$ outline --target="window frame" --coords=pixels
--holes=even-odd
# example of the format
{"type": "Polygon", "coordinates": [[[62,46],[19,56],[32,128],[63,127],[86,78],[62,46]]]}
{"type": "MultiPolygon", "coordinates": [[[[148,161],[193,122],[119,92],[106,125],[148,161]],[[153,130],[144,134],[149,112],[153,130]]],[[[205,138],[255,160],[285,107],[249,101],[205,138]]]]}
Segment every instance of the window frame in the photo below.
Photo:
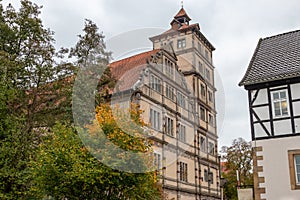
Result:
{"type": "Polygon", "coordinates": [[[166,84],[166,97],[172,100],[173,101],[175,101],[175,91],[174,87],[173,87],[168,84],[166,84]]]}
{"type": "Polygon", "coordinates": [[[185,143],[186,141],[186,126],[182,124],[179,124],[178,129],[178,140],[185,143]]]}
{"type": "Polygon", "coordinates": [[[178,39],[177,42],[177,47],[178,49],[182,49],[186,47],[186,39],[184,38],[180,39],[178,39]]]}
{"type": "Polygon", "coordinates": [[[157,171],[161,169],[162,167],[162,159],[161,159],[162,157],[160,153],[156,152],[154,152],[153,155],[153,165],[156,169],[157,171]]]}
{"type": "Polygon", "coordinates": [[[282,90],[280,90],[271,92],[272,108],[273,113],[273,117],[277,118],[284,117],[288,117],[290,115],[289,104],[288,97],[288,93],[286,89],[282,90]],[[279,103],[280,109],[280,113],[278,116],[276,113],[275,104],[278,103],[279,103]],[[285,102],[286,104],[286,112],[288,113],[284,114],[283,112],[282,103],[285,102]],[[281,96],[280,96],[283,91],[285,94],[285,98],[281,98],[281,96]],[[279,99],[274,99],[274,94],[278,94],[279,99]]]}
{"type": "Polygon", "coordinates": [[[179,180],[184,182],[188,182],[188,167],[187,163],[180,161],[179,164],[179,180]]]}
{"type": "Polygon", "coordinates": [[[166,116],[166,117],[165,121],[166,119],[165,128],[165,133],[170,136],[174,137],[174,120],[170,117],[166,116]]]}
{"type": "Polygon", "coordinates": [[[152,108],[150,108],[149,116],[149,120],[151,127],[152,128],[158,131],[162,130],[161,129],[161,113],[156,110],[152,108]],[[154,119],[154,124],[153,122],[154,119]]]}
{"type": "Polygon", "coordinates": [[[153,74],[151,74],[150,77],[150,88],[157,92],[161,94],[162,92],[162,80],[155,75],[153,74]]]}
{"type": "MultiPolygon", "coordinates": [[[[295,159],[295,156],[300,156],[300,149],[296,149],[298,150],[289,150],[288,153],[288,160],[289,164],[290,176],[291,190],[300,190],[300,180],[297,180],[297,171],[295,159]]],[[[299,167],[300,169],[300,166],[299,167]]]]}

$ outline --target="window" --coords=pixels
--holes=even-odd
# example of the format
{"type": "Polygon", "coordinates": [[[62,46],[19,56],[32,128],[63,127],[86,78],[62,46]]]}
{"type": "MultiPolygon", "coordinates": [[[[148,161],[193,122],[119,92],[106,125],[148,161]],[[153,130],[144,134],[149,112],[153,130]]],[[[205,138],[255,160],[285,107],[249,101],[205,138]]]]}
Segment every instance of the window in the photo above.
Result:
{"type": "Polygon", "coordinates": [[[206,152],[206,139],[203,137],[201,137],[200,142],[200,149],[202,152],[206,152]]]}
{"type": "Polygon", "coordinates": [[[277,91],[272,93],[273,103],[273,108],[275,117],[285,116],[288,115],[288,111],[287,98],[286,91],[277,91]]]}
{"type": "Polygon", "coordinates": [[[170,60],[166,59],[165,58],[165,63],[166,75],[170,77],[173,77],[174,73],[173,64],[170,60]]]}
{"type": "Polygon", "coordinates": [[[205,50],[205,57],[208,61],[209,59],[209,55],[207,50],[205,50]]]}
{"type": "Polygon", "coordinates": [[[294,190],[300,190],[300,149],[298,150],[289,150],[288,153],[289,166],[290,172],[290,177],[291,189],[294,190]]]}
{"type": "Polygon", "coordinates": [[[212,126],[214,126],[214,118],[212,114],[209,114],[208,123],[212,126]]]}
{"type": "Polygon", "coordinates": [[[150,80],[150,87],[154,90],[158,91],[157,92],[161,93],[161,80],[155,76],[153,75],[151,75],[150,80]]]}
{"type": "Polygon", "coordinates": [[[205,75],[207,80],[210,81],[211,79],[210,73],[209,69],[206,69],[206,74],[205,75]]]}
{"type": "Polygon", "coordinates": [[[180,170],[179,168],[180,176],[180,181],[188,182],[186,181],[188,181],[187,176],[187,170],[188,170],[187,168],[187,164],[183,162],[181,162],[179,163],[180,167],[179,165],[180,170]]]}
{"type": "Polygon", "coordinates": [[[160,170],[161,168],[161,155],[157,153],[154,153],[153,164],[154,168],[155,166],[157,170],[160,170]]]}
{"type": "Polygon", "coordinates": [[[201,73],[203,76],[204,72],[204,68],[202,63],[200,62],[198,63],[200,75],[201,73]]]}
{"type": "Polygon", "coordinates": [[[180,124],[178,128],[178,139],[183,142],[186,142],[186,127],[184,125],[180,124]]]}
{"type": "Polygon", "coordinates": [[[206,94],[205,87],[202,83],[201,85],[201,96],[203,97],[207,96],[204,94],[206,94]]]}
{"type": "Polygon", "coordinates": [[[183,48],[187,47],[186,46],[186,40],[185,39],[181,39],[177,41],[177,47],[178,49],[183,48]]]}
{"type": "Polygon", "coordinates": [[[211,183],[209,184],[213,184],[214,183],[213,172],[209,172],[208,175],[208,181],[211,183]]]}
{"type": "Polygon", "coordinates": [[[204,121],[205,121],[205,109],[204,108],[200,106],[200,119],[204,121]]]}
{"type": "Polygon", "coordinates": [[[208,98],[210,102],[213,102],[213,97],[212,92],[208,91],[208,98]]]}
{"type": "Polygon", "coordinates": [[[174,88],[170,86],[167,84],[166,87],[166,97],[172,99],[170,100],[174,100],[175,99],[174,88]]]}
{"type": "Polygon", "coordinates": [[[208,142],[208,152],[209,154],[214,155],[215,154],[215,150],[214,143],[210,142],[208,142]]]}
{"type": "Polygon", "coordinates": [[[173,129],[174,124],[173,119],[172,119],[168,117],[166,117],[166,127],[165,125],[166,129],[166,134],[169,134],[167,135],[173,136],[174,134],[174,127],[173,129]]]}
{"type": "Polygon", "coordinates": [[[180,107],[185,108],[185,97],[182,93],[178,92],[177,93],[177,102],[180,107]]]}
{"type": "Polygon", "coordinates": [[[198,43],[198,50],[201,54],[202,52],[202,48],[200,43],[198,43]]]}
{"type": "Polygon", "coordinates": [[[160,120],[160,113],[155,110],[151,109],[150,110],[150,121],[151,127],[157,130],[160,130],[160,125],[161,127],[160,120]]]}
{"type": "Polygon", "coordinates": [[[204,181],[207,182],[208,182],[209,178],[208,180],[208,170],[206,168],[204,171],[204,181]]]}

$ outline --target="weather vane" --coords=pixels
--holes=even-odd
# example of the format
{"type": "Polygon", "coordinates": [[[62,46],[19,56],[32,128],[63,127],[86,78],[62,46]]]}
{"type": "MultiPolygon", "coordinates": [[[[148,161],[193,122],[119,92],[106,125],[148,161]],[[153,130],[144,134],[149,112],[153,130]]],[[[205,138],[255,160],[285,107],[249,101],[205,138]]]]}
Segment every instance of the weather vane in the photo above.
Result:
{"type": "Polygon", "coordinates": [[[184,4],[183,0],[181,2],[181,6],[183,9],[183,2],[184,4]]]}

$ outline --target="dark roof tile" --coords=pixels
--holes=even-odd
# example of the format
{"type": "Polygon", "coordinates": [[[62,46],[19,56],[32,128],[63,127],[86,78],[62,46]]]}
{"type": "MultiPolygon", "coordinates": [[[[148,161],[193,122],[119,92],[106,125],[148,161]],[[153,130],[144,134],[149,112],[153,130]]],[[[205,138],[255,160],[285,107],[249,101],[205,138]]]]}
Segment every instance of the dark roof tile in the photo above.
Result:
{"type": "Polygon", "coordinates": [[[286,79],[300,76],[300,30],[290,32],[281,34],[259,40],[257,47],[246,72],[243,78],[239,84],[241,86],[251,85],[261,83],[278,80],[286,79]]]}

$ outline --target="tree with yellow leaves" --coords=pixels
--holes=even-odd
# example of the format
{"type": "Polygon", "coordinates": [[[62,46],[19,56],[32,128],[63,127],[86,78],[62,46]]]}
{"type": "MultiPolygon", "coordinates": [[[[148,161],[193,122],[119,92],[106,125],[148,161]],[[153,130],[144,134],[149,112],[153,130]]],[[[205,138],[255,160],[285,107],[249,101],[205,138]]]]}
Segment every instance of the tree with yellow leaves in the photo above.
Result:
{"type": "Polygon", "coordinates": [[[31,164],[31,169],[34,179],[31,189],[31,196],[40,198],[51,197],[58,199],[151,199],[161,199],[161,194],[160,189],[157,183],[155,173],[149,169],[151,160],[148,156],[151,151],[151,142],[147,141],[146,137],[141,137],[144,133],[143,127],[144,123],[139,119],[140,111],[134,106],[129,113],[130,117],[125,119],[126,113],[119,108],[112,109],[108,104],[102,104],[96,108],[96,118],[94,122],[86,127],[84,133],[80,133],[81,140],[74,129],[60,124],[58,124],[52,129],[52,133],[44,138],[44,142],[40,145],[37,157],[31,164]],[[126,165],[124,169],[134,168],[143,169],[145,173],[131,173],[127,170],[119,170],[122,165],[126,165]]]}

